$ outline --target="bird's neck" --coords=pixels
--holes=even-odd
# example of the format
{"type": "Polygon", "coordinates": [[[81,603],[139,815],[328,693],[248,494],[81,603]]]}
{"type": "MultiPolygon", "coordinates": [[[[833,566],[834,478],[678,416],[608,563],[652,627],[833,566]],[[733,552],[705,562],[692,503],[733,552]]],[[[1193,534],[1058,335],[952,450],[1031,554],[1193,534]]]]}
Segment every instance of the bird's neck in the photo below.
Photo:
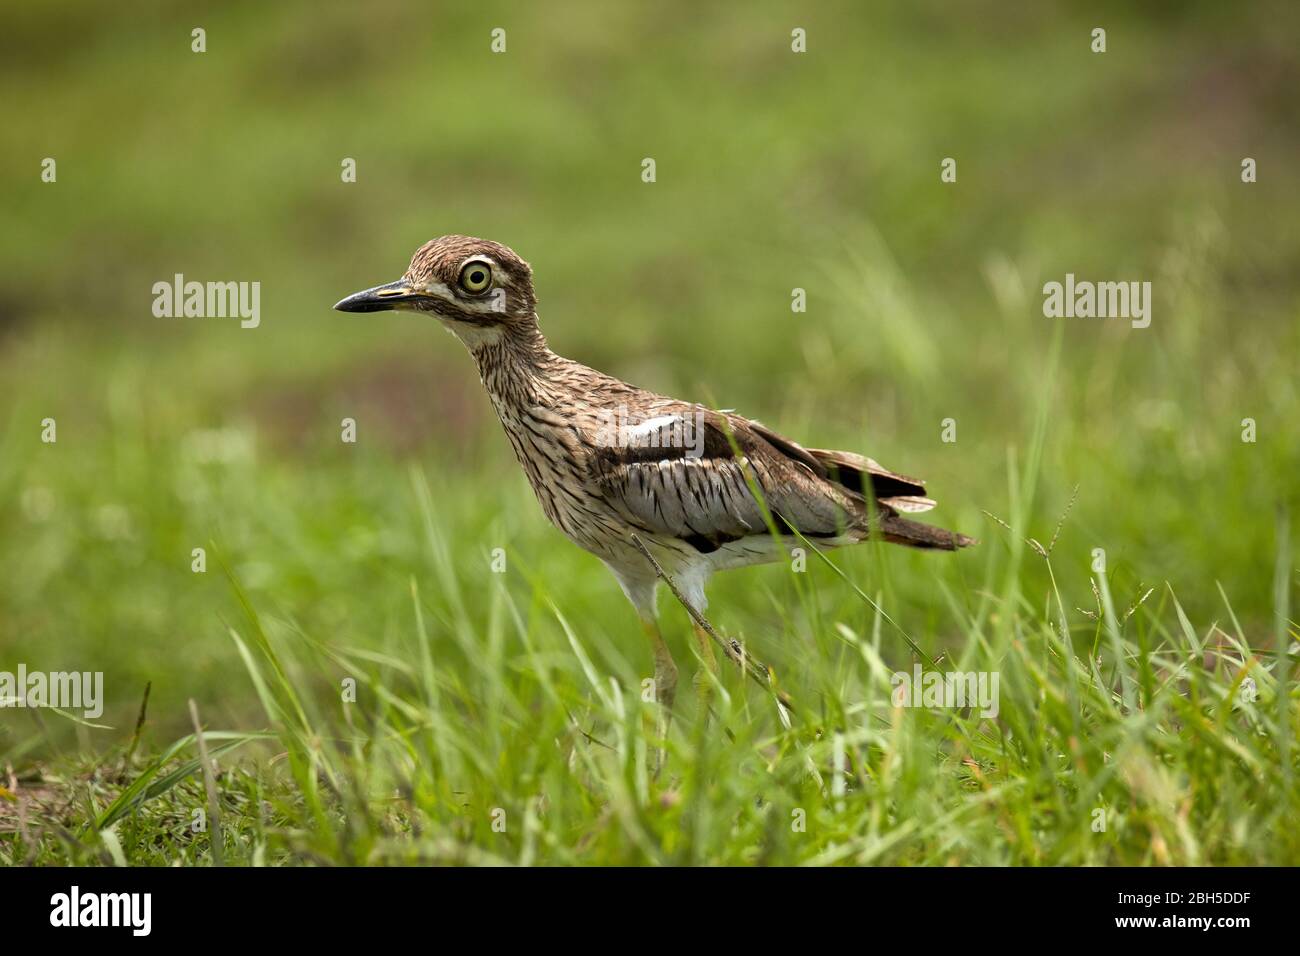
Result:
{"type": "Polygon", "coordinates": [[[523,407],[551,404],[554,386],[554,373],[563,360],[551,350],[536,323],[513,323],[494,327],[492,335],[485,335],[465,343],[475,361],[482,381],[494,403],[499,406],[523,407]]]}

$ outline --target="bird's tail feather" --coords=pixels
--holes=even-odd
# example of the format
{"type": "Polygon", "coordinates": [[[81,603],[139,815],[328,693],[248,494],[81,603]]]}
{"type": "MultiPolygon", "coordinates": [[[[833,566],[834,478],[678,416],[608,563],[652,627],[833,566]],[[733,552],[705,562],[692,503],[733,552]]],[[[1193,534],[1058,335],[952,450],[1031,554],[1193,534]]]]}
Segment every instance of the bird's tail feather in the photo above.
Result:
{"type": "Polygon", "coordinates": [[[908,519],[897,515],[882,516],[880,523],[880,529],[883,540],[920,549],[935,549],[953,551],[976,544],[977,540],[962,534],[908,519]]]}

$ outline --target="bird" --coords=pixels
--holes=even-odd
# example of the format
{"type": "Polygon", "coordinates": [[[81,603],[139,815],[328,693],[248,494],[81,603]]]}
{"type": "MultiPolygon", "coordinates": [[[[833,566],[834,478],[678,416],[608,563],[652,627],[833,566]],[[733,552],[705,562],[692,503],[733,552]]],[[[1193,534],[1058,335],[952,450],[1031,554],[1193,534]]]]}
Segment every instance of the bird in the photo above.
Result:
{"type": "Polygon", "coordinates": [[[433,316],[467,348],[507,438],[547,518],[562,534],[606,564],[632,605],[649,642],[654,671],[653,688],[666,738],[680,674],[659,627],[656,598],[661,573],[690,610],[701,663],[694,682],[705,716],[718,665],[704,620],[707,581],[718,571],[787,559],[800,536],[821,547],[838,548],[872,538],[920,549],[954,551],[978,543],[971,537],[904,517],[936,506],[921,481],[892,471],[857,453],[806,447],[747,417],[644,390],[551,351],[540,328],[531,266],[508,247],[495,241],[447,234],[419,246],[402,278],[349,295],[333,307],[344,312],[409,311],[433,316]]]}

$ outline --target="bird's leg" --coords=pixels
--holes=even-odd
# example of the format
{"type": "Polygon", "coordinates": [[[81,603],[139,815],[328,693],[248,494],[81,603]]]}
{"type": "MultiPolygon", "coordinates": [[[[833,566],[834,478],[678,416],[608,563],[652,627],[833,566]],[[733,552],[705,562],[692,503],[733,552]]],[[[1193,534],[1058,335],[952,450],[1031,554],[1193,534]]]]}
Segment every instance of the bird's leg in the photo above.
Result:
{"type": "Polygon", "coordinates": [[[693,621],[692,624],[699,650],[700,657],[704,667],[696,672],[694,676],[699,707],[699,719],[707,721],[715,682],[718,678],[718,665],[713,649],[711,636],[699,625],[693,621]]]}
{"type": "Polygon", "coordinates": [[[642,626],[651,643],[654,662],[654,694],[659,709],[658,732],[661,743],[656,755],[654,772],[657,777],[666,762],[666,743],[671,724],[672,710],[676,689],[678,671],[656,621],[651,618],[642,620],[642,626]]]}
{"type": "Polygon", "coordinates": [[[741,670],[774,695],[779,716],[783,725],[790,728],[790,714],[795,708],[789,695],[775,686],[775,676],[772,670],[749,655],[739,642],[719,636],[706,619],[683,595],[680,590],[638,536],[634,532],[631,536],[632,542],[648,560],[658,578],[664,581],[674,596],[687,611],[698,631],[702,630],[722,647],[725,655],[739,666],[741,670]]]}

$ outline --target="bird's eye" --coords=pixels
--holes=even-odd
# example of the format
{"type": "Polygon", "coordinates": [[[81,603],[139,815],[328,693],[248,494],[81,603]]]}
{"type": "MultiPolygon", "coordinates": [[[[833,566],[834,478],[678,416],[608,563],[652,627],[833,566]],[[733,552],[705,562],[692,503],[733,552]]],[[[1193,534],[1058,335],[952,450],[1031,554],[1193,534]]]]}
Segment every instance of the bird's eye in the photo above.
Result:
{"type": "Polygon", "coordinates": [[[477,294],[484,292],[491,284],[491,269],[486,263],[478,262],[471,262],[462,269],[459,279],[460,286],[468,293],[477,294]]]}

